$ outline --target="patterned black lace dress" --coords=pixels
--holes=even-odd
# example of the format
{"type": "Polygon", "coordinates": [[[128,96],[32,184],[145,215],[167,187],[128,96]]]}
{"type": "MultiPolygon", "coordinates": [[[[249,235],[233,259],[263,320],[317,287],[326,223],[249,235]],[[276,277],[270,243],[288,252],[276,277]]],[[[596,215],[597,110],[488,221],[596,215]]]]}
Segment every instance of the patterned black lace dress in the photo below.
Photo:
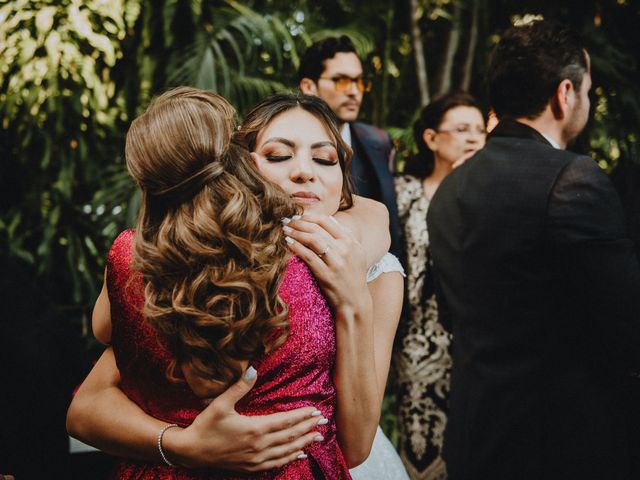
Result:
{"type": "Polygon", "coordinates": [[[449,350],[451,338],[450,334],[438,320],[438,311],[430,269],[429,241],[426,220],[429,201],[424,195],[421,180],[411,176],[403,176],[396,179],[397,200],[400,224],[404,238],[404,263],[407,276],[405,301],[407,308],[399,328],[398,336],[399,344],[395,351],[394,359],[398,388],[400,434],[400,456],[412,480],[441,480],[447,478],[446,467],[442,458],[443,436],[447,418],[447,403],[450,383],[451,359],[449,350]]]}

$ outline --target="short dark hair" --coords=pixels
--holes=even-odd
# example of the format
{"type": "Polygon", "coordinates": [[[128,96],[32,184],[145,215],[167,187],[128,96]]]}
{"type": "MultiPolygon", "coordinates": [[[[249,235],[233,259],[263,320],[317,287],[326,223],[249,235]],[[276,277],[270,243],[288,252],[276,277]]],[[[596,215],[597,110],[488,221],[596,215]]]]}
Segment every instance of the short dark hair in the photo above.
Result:
{"type": "Polygon", "coordinates": [[[433,153],[426,144],[423,138],[423,134],[426,129],[438,130],[447,112],[454,108],[462,106],[471,107],[481,110],[474,97],[467,93],[463,92],[448,92],[440,95],[434,98],[429,104],[422,108],[418,117],[413,125],[413,137],[418,149],[418,155],[410,158],[405,166],[404,173],[423,179],[430,175],[433,171],[435,159],[433,153]]]}
{"type": "Polygon", "coordinates": [[[307,49],[301,59],[297,77],[298,83],[304,78],[309,78],[315,82],[317,82],[325,68],[324,61],[332,58],[338,53],[342,52],[347,53],[357,53],[355,48],[350,38],[345,35],[338,37],[329,37],[314,43],[307,49]]]}
{"type": "Polygon", "coordinates": [[[488,72],[489,94],[490,103],[498,116],[536,118],[541,114],[554,94],[560,82],[566,79],[571,81],[575,90],[580,90],[584,75],[588,68],[588,61],[583,42],[578,33],[566,26],[550,21],[543,20],[507,29],[491,55],[488,72]]]}

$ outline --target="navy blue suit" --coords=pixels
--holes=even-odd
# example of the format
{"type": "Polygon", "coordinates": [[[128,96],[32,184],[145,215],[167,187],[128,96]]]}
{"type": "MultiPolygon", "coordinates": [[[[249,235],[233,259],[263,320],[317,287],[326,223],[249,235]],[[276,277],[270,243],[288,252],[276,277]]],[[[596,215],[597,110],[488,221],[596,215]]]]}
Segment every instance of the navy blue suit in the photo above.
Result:
{"type": "Polygon", "coordinates": [[[400,251],[400,244],[398,224],[398,217],[393,177],[394,170],[391,141],[388,134],[382,130],[367,124],[356,122],[349,124],[351,132],[353,155],[350,170],[355,191],[359,195],[382,202],[387,208],[389,212],[389,217],[391,240],[391,252],[398,256],[400,251]]]}

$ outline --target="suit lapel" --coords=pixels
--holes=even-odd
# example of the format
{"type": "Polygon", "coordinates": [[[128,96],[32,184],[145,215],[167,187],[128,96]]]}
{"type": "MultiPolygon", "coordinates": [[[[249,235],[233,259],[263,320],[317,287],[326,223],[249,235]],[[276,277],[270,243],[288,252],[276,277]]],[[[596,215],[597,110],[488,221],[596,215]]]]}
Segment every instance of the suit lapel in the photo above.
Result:
{"type": "Polygon", "coordinates": [[[352,139],[352,144],[360,154],[361,163],[371,174],[369,178],[377,183],[380,198],[374,198],[385,204],[389,212],[389,219],[392,244],[390,249],[395,255],[400,255],[400,244],[396,198],[393,178],[393,174],[389,169],[391,148],[388,137],[384,132],[356,123],[350,124],[352,139]]]}
{"type": "Polygon", "coordinates": [[[362,128],[356,123],[350,124],[352,136],[352,144],[357,143],[358,148],[364,157],[360,160],[365,164],[370,166],[375,174],[376,180],[384,196],[384,183],[383,179],[389,176],[388,166],[384,157],[383,147],[377,139],[372,139],[366,130],[362,128]]]}

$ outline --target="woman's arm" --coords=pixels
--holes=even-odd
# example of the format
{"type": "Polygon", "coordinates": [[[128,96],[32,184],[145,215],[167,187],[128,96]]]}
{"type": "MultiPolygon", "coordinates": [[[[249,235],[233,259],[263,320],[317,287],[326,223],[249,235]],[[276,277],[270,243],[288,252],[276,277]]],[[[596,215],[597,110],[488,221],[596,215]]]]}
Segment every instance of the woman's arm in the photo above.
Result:
{"type": "Polygon", "coordinates": [[[78,390],[72,401],[67,414],[67,429],[70,435],[96,447],[110,454],[138,459],[160,461],[159,453],[153,447],[154,438],[165,423],[158,420],[152,419],[145,421],[144,412],[119,389],[120,374],[116,366],[112,348],[107,348],[78,390]],[[138,432],[138,434],[129,436],[129,432],[138,432]],[[126,442],[120,438],[126,438],[126,442]]]}
{"type": "MultiPolygon", "coordinates": [[[[404,291],[404,281],[402,275],[398,272],[390,272],[381,275],[368,284],[369,289],[373,303],[374,319],[374,343],[376,369],[380,391],[380,403],[383,398],[391,360],[393,344],[401,313],[404,291]]],[[[339,212],[334,215],[343,224],[347,225],[361,243],[367,255],[367,265],[370,266],[378,262],[388,251],[391,241],[389,231],[389,214],[385,204],[364,197],[354,196],[354,206],[347,210],[339,212]]]]}
{"type": "Polygon", "coordinates": [[[378,380],[380,402],[382,403],[391,361],[393,344],[402,309],[404,290],[404,280],[401,273],[395,272],[383,273],[367,285],[373,301],[374,317],[374,345],[376,369],[378,380]]]}
{"type": "MultiPolygon", "coordinates": [[[[243,378],[218,397],[200,413],[189,427],[168,429],[163,436],[163,449],[170,461],[186,467],[220,468],[241,472],[259,471],[281,466],[296,459],[313,440],[316,434],[313,430],[322,416],[311,416],[315,409],[310,407],[264,416],[245,417],[237,413],[234,408],[235,403],[249,391],[255,382],[256,376],[243,378]]],[[[162,462],[157,446],[157,434],[166,423],[149,416],[124,394],[118,386],[120,379],[112,349],[108,348],[103,354],[79,389],[72,402],[67,415],[67,429],[71,435],[108,453],[119,456],[153,462],[162,462]]]]}
{"type": "Polygon", "coordinates": [[[92,327],[94,335],[99,342],[105,345],[109,345],[111,342],[111,335],[112,329],[110,307],[106,278],[107,274],[107,270],[105,268],[103,286],[98,298],[94,306],[92,314],[92,327]]]}
{"type": "Polygon", "coordinates": [[[330,217],[305,215],[301,219],[292,221],[285,228],[285,233],[295,241],[289,245],[292,252],[304,260],[317,278],[328,301],[333,308],[336,316],[336,342],[337,350],[334,380],[338,394],[337,399],[336,419],[338,439],[349,468],[356,466],[365,460],[369,454],[379,419],[383,388],[379,386],[374,351],[374,320],[373,303],[366,282],[367,261],[362,246],[346,227],[338,223],[330,217]]]}

